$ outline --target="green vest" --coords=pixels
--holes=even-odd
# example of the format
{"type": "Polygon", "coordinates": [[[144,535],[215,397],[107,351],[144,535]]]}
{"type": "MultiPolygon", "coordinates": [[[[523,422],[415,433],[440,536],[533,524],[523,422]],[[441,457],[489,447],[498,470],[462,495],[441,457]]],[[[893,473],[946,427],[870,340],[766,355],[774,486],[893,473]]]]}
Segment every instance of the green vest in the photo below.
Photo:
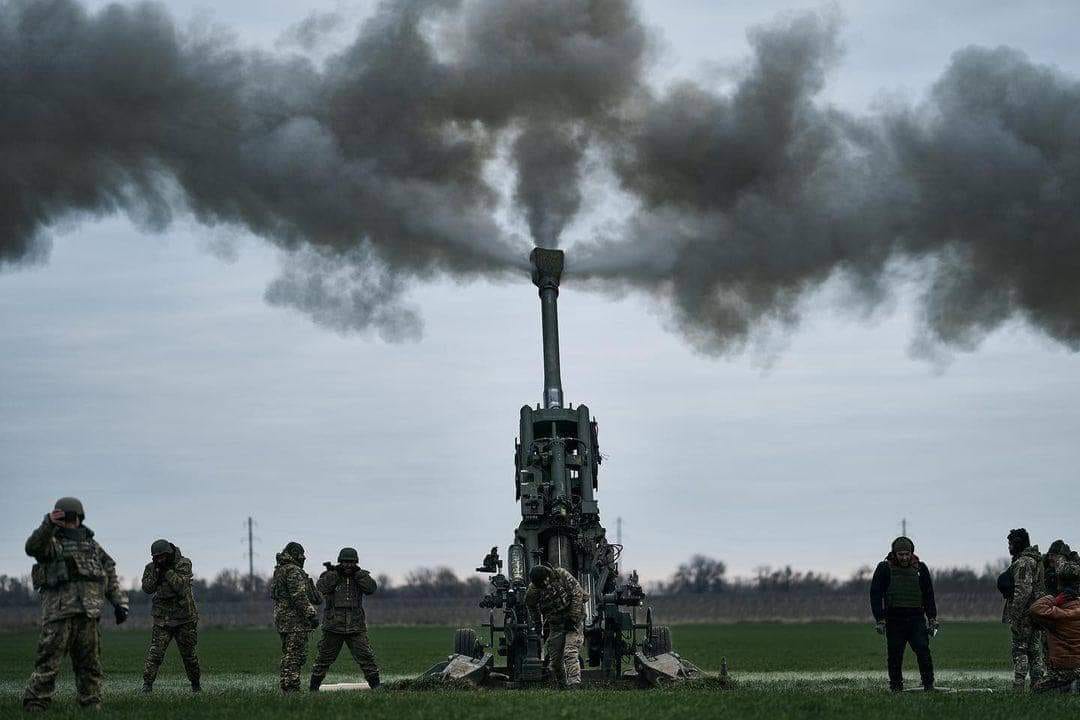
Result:
{"type": "Polygon", "coordinates": [[[887,592],[887,607],[892,608],[923,608],[923,603],[919,578],[918,567],[914,565],[906,568],[890,565],[890,582],[887,592]]]}

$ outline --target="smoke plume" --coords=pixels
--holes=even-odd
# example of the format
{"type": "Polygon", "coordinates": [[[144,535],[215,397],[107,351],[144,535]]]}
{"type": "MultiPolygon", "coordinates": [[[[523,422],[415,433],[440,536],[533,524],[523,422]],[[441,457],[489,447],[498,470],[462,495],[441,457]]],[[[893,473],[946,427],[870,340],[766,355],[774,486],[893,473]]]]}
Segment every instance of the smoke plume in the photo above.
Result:
{"type": "Polygon", "coordinates": [[[640,208],[616,237],[601,238],[575,252],[577,272],[649,290],[669,300],[676,323],[695,346],[709,353],[743,347],[762,328],[797,324],[801,299],[831,277],[846,280],[854,303],[870,309],[887,294],[891,264],[906,262],[928,268],[921,300],[920,344],[969,349],[1007,320],[1019,318],[1075,351],[1080,343],[1080,84],[1051,68],[1035,65],[1017,50],[969,47],[959,51],[920,107],[894,107],[870,117],[854,117],[815,101],[837,56],[837,20],[826,13],[789,17],[750,32],[754,58],[732,93],[720,95],[686,83],[648,101],[638,113],[633,131],[618,139],[614,165],[624,188],[640,200],[640,208]]]}
{"type": "MultiPolygon", "coordinates": [[[[722,92],[685,81],[659,92],[645,82],[650,39],[632,0],[388,0],[361,26],[352,44],[318,64],[300,55],[249,51],[223,32],[183,29],[157,4],[114,5],[91,13],[74,0],[0,0],[0,267],[46,258],[50,228],[85,217],[122,212],[147,229],[164,230],[176,213],[189,213],[206,225],[243,227],[286,250],[287,266],[267,290],[268,302],[295,307],[339,332],[373,329],[392,341],[419,335],[420,316],[404,299],[410,284],[445,275],[463,279],[519,274],[530,245],[556,246],[582,206],[583,157],[599,158],[636,207],[620,228],[569,242],[568,278],[641,290],[659,296],[690,343],[706,352],[737,351],[765,327],[794,328],[806,296],[832,278],[847,282],[854,307],[872,308],[888,294],[893,266],[906,263],[924,269],[920,338],[929,345],[970,348],[1003,323],[1019,318],[1075,351],[1080,343],[1080,84],[1007,48],[959,50],[923,102],[856,117],[820,100],[830,71],[840,60],[838,19],[831,12],[790,15],[750,31],[752,55],[732,88],[722,92]],[[497,221],[502,203],[512,203],[532,235],[527,240],[497,221]],[[511,189],[492,186],[490,167],[506,161],[516,175],[511,189]]],[[[312,15],[282,45],[308,48],[333,22],[312,15]]]]}

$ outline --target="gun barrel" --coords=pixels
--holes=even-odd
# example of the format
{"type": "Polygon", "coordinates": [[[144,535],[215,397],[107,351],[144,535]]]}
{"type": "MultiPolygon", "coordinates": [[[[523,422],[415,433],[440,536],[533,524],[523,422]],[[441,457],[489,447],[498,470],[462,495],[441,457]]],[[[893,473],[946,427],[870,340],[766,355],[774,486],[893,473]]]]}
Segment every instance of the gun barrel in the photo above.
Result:
{"type": "Polygon", "coordinates": [[[530,255],[530,260],[533,266],[532,279],[538,288],[541,302],[544,372],[544,385],[543,400],[545,408],[563,408],[563,391],[561,379],[557,300],[564,259],[563,251],[540,248],[535,248],[530,255]]]}

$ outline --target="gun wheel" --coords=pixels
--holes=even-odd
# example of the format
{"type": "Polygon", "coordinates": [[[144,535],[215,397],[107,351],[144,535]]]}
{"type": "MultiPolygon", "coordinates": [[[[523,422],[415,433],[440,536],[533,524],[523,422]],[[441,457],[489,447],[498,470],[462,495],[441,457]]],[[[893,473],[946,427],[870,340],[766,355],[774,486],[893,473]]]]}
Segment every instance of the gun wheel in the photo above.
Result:
{"type": "Polygon", "coordinates": [[[454,653],[476,658],[481,656],[481,647],[475,630],[468,628],[463,628],[456,631],[454,637],[454,653]]]}
{"type": "Polygon", "coordinates": [[[671,652],[673,646],[670,626],[657,626],[654,631],[650,641],[650,648],[653,656],[671,652]]]}

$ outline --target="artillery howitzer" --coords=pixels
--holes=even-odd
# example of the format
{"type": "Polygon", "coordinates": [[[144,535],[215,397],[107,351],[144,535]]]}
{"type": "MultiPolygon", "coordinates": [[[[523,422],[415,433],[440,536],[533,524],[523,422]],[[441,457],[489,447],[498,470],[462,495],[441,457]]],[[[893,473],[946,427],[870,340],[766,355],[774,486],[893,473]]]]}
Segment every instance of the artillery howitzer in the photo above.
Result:
{"type": "Polygon", "coordinates": [[[643,684],[696,677],[701,672],[672,651],[670,628],[655,625],[636,574],[621,578],[618,563],[623,546],[608,542],[595,495],[602,457],[598,445],[598,426],[586,405],[564,406],[560,367],[557,304],[564,252],[537,248],[531,253],[532,279],[539,290],[542,316],[544,372],[543,405],[521,408],[519,434],[515,447],[515,489],[522,517],[507,552],[507,573],[497,547],[492,548],[476,571],[491,574],[491,591],[479,604],[488,610],[488,643],[483,643],[473,629],[459,629],[454,636],[454,654],[428,671],[425,675],[467,679],[475,683],[498,678],[516,687],[545,680],[549,673],[542,656],[543,637],[524,606],[530,569],[540,563],[569,570],[579,581],[586,595],[583,657],[585,679],[610,681],[634,679],[643,684]]]}

